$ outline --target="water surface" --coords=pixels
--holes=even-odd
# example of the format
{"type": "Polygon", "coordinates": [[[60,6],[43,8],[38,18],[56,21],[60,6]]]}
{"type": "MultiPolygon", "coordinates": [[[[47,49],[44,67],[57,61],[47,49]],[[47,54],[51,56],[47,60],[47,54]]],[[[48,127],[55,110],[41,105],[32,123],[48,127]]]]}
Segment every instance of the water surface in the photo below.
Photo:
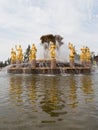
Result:
{"type": "Polygon", "coordinates": [[[98,77],[98,73],[94,73],[89,75],[62,75],[58,76],[52,75],[17,75],[9,74],[2,72],[0,72],[0,130],[51,130],[98,130],[98,77]]]}

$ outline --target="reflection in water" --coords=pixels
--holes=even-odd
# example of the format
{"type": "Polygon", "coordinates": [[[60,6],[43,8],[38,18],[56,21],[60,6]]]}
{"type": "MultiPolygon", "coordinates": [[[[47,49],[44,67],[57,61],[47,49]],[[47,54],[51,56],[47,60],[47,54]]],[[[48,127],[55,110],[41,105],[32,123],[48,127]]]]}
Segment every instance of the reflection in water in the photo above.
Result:
{"type": "Polygon", "coordinates": [[[28,130],[30,125],[32,129],[34,125],[36,130],[37,129],[37,125],[42,126],[46,123],[47,129],[45,130],[48,130],[48,127],[52,125],[50,124],[51,122],[54,126],[53,130],[57,129],[56,125],[61,123],[62,130],[68,129],[72,129],[72,130],[80,128],[80,129],[91,128],[86,124],[87,120],[89,120],[91,125],[92,121],[93,123],[93,127],[96,123],[92,120],[96,119],[96,114],[98,118],[98,113],[97,109],[96,111],[94,106],[98,106],[98,105],[95,104],[95,97],[96,95],[96,102],[98,98],[97,93],[95,94],[95,87],[98,92],[96,85],[94,87],[93,82],[92,75],[84,75],[76,76],[78,75],[61,76],[57,76],[31,75],[9,75],[6,79],[10,82],[7,82],[9,86],[5,87],[8,89],[4,90],[8,93],[9,98],[5,103],[8,101],[7,107],[3,106],[1,108],[1,113],[3,113],[0,120],[0,127],[4,125],[7,121],[6,126],[10,128],[10,126],[14,124],[17,129],[21,126],[24,126],[24,130],[26,125],[28,130]]]}
{"type": "Polygon", "coordinates": [[[11,77],[10,80],[10,89],[9,92],[10,90],[11,101],[12,99],[14,104],[15,103],[18,105],[20,104],[17,104],[23,102],[22,97],[23,90],[22,79],[21,77],[16,77],[18,78],[14,77],[11,77]],[[17,102],[15,102],[15,101],[16,101],[17,102]]]}
{"type": "Polygon", "coordinates": [[[44,86],[45,92],[43,101],[41,102],[43,111],[47,112],[49,115],[50,113],[50,115],[55,117],[60,115],[61,114],[66,114],[66,112],[61,111],[64,107],[65,106],[64,103],[62,105],[62,100],[60,96],[61,96],[60,93],[59,87],[58,84],[58,79],[55,77],[51,78],[50,79],[51,82],[46,82],[48,81],[44,82],[44,86]]]}
{"type": "Polygon", "coordinates": [[[32,104],[35,104],[36,102],[36,96],[37,98],[36,90],[36,77],[32,78],[32,80],[28,83],[28,87],[27,88],[29,92],[28,94],[30,101],[31,99],[32,104]]]}
{"type": "Polygon", "coordinates": [[[78,103],[77,98],[77,85],[75,79],[76,78],[72,75],[71,77],[70,75],[69,82],[69,86],[70,84],[69,88],[70,86],[69,97],[70,102],[69,105],[72,109],[73,108],[77,107],[78,103]]]}
{"type": "Polygon", "coordinates": [[[88,103],[86,102],[91,102],[92,101],[94,97],[93,98],[94,90],[92,87],[93,83],[92,85],[92,77],[90,76],[84,75],[82,78],[82,84],[81,88],[85,96],[85,102],[88,103]],[[92,97],[91,95],[92,93],[92,97]],[[90,94],[90,98],[89,96],[90,94]]]}
{"type": "Polygon", "coordinates": [[[24,77],[18,76],[12,76],[14,77],[10,77],[10,90],[9,88],[10,98],[11,102],[17,106],[18,105],[19,107],[19,105],[24,107],[24,109],[28,107],[29,106],[31,107],[32,105],[32,109],[36,110],[34,109],[36,108],[34,108],[36,104],[36,99],[37,95],[36,92],[37,94],[36,89],[36,77],[26,77],[22,76],[24,77]]]}
{"type": "Polygon", "coordinates": [[[70,108],[74,108],[78,107],[78,102],[79,104],[78,97],[78,90],[77,92],[78,87],[77,80],[80,80],[81,87],[80,87],[82,91],[84,94],[85,102],[91,101],[93,100],[93,96],[91,96],[91,94],[94,94],[94,91],[92,87],[92,81],[91,76],[82,76],[78,79],[76,79],[76,77],[72,75],[68,76],[70,77],[61,78],[59,77],[57,78],[56,76],[52,77],[42,76],[43,77],[31,76],[26,77],[16,76],[10,77],[10,98],[13,102],[14,104],[18,105],[31,106],[33,111],[40,111],[37,109],[42,109],[43,111],[47,113],[51,116],[58,116],[63,113],[63,114],[65,113],[66,114],[68,112],[61,113],[61,109],[62,111],[64,107],[65,109],[66,102],[68,102],[67,104],[70,108]],[[68,96],[68,98],[66,99],[62,98],[62,93],[63,95],[67,94],[68,96]],[[64,91],[63,91],[60,86],[65,82],[66,84],[62,86],[64,86],[64,91]],[[68,88],[69,86],[69,89],[67,93],[65,88],[68,88]],[[89,96],[90,95],[90,98],[89,96]]]}
{"type": "Polygon", "coordinates": [[[28,106],[32,106],[32,110],[38,112],[40,108],[41,109],[45,112],[49,114],[51,116],[59,116],[61,114],[66,114],[66,112],[61,111],[64,107],[65,105],[62,99],[61,98],[59,86],[58,82],[58,78],[56,77],[50,77],[50,80],[49,77],[36,77],[38,76],[25,77],[15,76],[10,78],[10,100],[13,101],[14,104],[24,106],[24,108],[28,106]],[[19,103],[22,102],[23,104],[19,103]]]}

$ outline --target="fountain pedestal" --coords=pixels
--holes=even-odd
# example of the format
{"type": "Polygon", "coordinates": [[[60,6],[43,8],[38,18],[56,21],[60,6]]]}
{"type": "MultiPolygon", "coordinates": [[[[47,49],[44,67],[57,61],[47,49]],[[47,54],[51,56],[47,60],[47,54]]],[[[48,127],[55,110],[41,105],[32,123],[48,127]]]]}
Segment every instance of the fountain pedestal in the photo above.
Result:
{"type": "Polygon", "coordinates": [[[87,67],[91,67],[91,61],[83,61],[81,62],[82,66],[87,67]]]}
{"type": "Polygon", "coordinates": [[[86,62],[85,61],[81,61],[81,65],[84,66],[86,66],[86,62]]]}
{"type": "Polygon", "coordinates": [[[18,60],[16,62],[16,68],[20,69],[21,68],[21,64],[22,62],[18,60]]]}
{"type": "Polygon", "coordinates": [[[74,59],[70,59],[70,67],[74,67],[74,59]]]}
{"type": "Polygon", "coordinates": [[[86,67],[91,67],[91,61],[87,61],[86,63],[86,67]]]}
{"type": "Polygon", "coordinates": [[[51,69],[56,69],[56,60],[57,59],[53,58],[51,60],[51,69]]]}
{"type": "Polygon", "coordinates": [[[31,65],[32,69],[35,69],[36,67],[36,59],[34,59],[31,61],[31,65]]]}

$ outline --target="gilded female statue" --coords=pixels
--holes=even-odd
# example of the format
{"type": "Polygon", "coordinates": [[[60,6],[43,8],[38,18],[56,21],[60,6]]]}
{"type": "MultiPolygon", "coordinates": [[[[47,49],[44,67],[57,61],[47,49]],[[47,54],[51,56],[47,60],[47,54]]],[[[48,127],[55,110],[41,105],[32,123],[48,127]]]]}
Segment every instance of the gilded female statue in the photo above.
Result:
{"type": "Polygon", "coordinates": [[[37,50],[35,44],[32,44],[32,48],[30,50],[29,61],[33,61],[31,60],[36,59],[36,54],[37,50]]]}
{"type": "Polygon", "coordinates": [[[11,52],[11,63],[15,63],[16,61],[16,53],[12,47],[11,52]]]}
{"type": "Polygon", "coordinates": [[[56,48],[56,44],[55,46],[53,42],[50,43],[50,49],[49,47],[50,53],[51,58],[55,58],[56,56],[55,50],[56,48]]]}
{"type": "Polygon", "coordinates": [[[20,63],[23,59],[23,54],[22,49],[20,44],[19,47],[15,46],[17,51],[17,61],[20,61],[20,63]]]}
{"type": "Polygon", "coordinates": [[[75,48],[71,42],[70,44],[69,42],[68,47],[70,51],[69,57],[71,61],[72,60],[73,60],[75,56],[75,52],[76,54],[75,49],[75,48]]]}

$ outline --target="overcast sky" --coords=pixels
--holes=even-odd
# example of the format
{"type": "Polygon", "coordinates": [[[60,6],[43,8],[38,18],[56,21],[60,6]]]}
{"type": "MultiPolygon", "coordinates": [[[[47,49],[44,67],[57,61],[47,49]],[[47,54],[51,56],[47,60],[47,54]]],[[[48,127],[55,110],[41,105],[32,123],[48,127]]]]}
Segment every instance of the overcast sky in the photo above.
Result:
{"type": "MultiPolygon", "coordinates": [[[[10,57],[10,51],[13,46],[13,49],[15,45],[21,45],[23,49],[24,52],[27,47],[29,43],[31,46],[34,42],[38,48],[37,49],[41,48],[40,47],[40,38],[42,35],[49,34],[57,34],[61,35],[64,39],[63,40],[67,46],[68,42],[72,42],[75,46],[77,51],[79,52],[80,48],[87,45],[91,50],[95,52],[95,54],[98,54],[98,0],[0,0],[0,61],[3,60],[3,61],[10,57]]],[[[65,47],[65,52],[63,53],[66,53],[66,49],[65,47]]]]}

